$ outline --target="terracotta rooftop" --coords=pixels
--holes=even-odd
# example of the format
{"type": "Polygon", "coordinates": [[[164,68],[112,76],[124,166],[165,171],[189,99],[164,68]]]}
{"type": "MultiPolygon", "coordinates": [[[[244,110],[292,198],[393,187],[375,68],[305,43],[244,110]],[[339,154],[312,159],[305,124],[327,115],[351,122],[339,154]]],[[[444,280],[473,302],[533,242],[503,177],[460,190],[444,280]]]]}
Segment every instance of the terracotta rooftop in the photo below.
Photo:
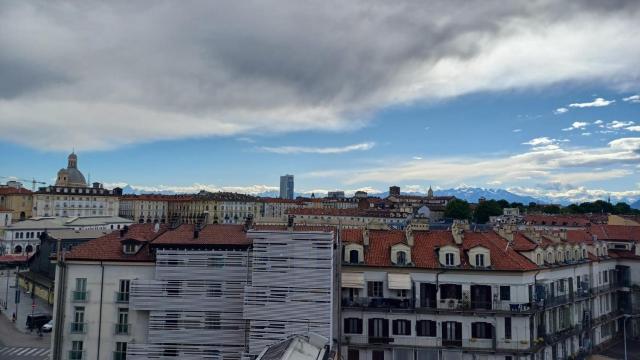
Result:
{"type": "Polygon", "coordinates": [[[23,194],[27,195],[28,194],[32,194],[32,191],[24,188],[4,187],[0,187],[0,195],[8,195],[23,194]]]}
{"type": "Polygon", "coordinates": [[[153,241],[153,246],[166,245],[249,245],[251,240],[247,238],[243,225],[215,224],[205,225],[198,233],[197,239],[194,237],[196,228],[194,224],[183,224],[176,228],[162,234],[153,241]]]}
{"type": "Polygon", "coordinates": [[[149,262],[154,260],[153,256],[149,250],[149,242],[161,235],[166,231],[166,226],[162,225],[157,233],[153,224],[134,224],[129,226],[127,231],[122,231],[116,230],[104,236],[73,247],[70,251],[65,254],[65,260],[91,260],[114,261],[149,262]],[[134,239],[143,242],[141,249],[135,254],[125,254],[124,255],[121,240],[134,239]]]}
{"type": "Polygon", "coordinates": [[[400,213],[399,211],[389,210],[366,209],[352,208],[341,209],[337,208],[301,208],[297,209],[291,209],[287,210],[287,214],[298,215],[332,216],[339,216],[344,217],[348,216],[353,217],[366,217],[395,218],[403,218],[409,215],[408,213],[400,213]],[[397,217],[396,214],[400,214],[397,217]]]}
{"type": "MultiPolygon", "coordinates": [[[[442,230],[433,230],[429,231],[414,231],[414,245],[412,249],[412,260],[416,268],[433,269],[445,268],[438,261],[436,249],[448,245],[456,247],[461,251],[461,265],[456,268],[465,269],[471,268],[465,252],[479,245],[486,248],[491,252],[491,270],[523,271],[537,269],[536,265],[511,247],[507,247],[507,241],[494,232],[465,232],[463,244],[457,246],[450,231],[442,230]]],[[[369,246],[365,250],[365,265],[372,266],[388,267],[393,266],[391,260],[391,246],[406,242],[406,236],[403,230],[369,230],[369,246]]],[[[341,232],[341,240],[346,243],[363,243],[363,231],[358,229],[346,229],[341,232]]]]}

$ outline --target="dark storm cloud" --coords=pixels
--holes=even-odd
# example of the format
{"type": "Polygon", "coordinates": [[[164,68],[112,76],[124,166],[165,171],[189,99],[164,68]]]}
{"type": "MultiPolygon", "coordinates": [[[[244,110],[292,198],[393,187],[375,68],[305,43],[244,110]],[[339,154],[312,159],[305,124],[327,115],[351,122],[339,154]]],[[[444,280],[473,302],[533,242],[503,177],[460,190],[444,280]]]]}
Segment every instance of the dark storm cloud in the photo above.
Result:
{"type": "Polygon", "coordinates": [[[251,131],[292,131],[306,129],[343,129],[361,125],[366,113],[392,104],[450,97],[470,92],[552,84],[557,81],[602,79],[614,86],[636,86],[639,72],[631,59],[638,58],[640,47],[632,31],[639,11],[637,1],[528,1],[516,2],[494,1],[357,1],[341,2],[259,1],[39,2],[0,2],[0,97],[10,100],[0,103],[0,124],[7,128],[4,139],[32,139],[42,137],[46,148],[56,148],[60,118],[76,128],[74,141],[84,148],[108,148],[132,142],[193,136],[239,134],[251,131]]]}

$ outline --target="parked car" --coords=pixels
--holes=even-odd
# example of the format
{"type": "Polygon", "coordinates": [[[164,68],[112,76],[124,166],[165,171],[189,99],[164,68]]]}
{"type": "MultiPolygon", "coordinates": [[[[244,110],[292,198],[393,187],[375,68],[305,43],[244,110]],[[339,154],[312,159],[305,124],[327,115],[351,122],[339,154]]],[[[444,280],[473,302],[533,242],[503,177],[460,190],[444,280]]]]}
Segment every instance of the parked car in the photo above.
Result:
{"type": "Polygon", "coordinates": [[[50,320],[50,321],[43,325],[42,324],[41,330],[42,332],[47,333],[52,331],[53,325],[53,320],[50,320]]]}
{"type": "Polygon", "coordinates": [[[27,329],[38,329],[48,322],[52,319],[50,315],[41,313],[37,313],[35,314],[31,314],[27,315],[26,321],[26,325],[27,329]]]}

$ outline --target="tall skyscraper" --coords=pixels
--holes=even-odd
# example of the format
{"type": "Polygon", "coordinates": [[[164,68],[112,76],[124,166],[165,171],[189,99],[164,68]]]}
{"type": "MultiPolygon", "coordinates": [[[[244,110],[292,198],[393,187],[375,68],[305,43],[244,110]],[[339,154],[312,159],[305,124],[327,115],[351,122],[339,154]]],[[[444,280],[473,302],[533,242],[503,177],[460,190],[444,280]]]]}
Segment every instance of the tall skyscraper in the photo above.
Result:
{"type": "Polygon", "coordinates": [[[280,198],[287,199],[294,199],[294,176],[292,175],[288,175],[288,174],[280,177],[280,198]]]}

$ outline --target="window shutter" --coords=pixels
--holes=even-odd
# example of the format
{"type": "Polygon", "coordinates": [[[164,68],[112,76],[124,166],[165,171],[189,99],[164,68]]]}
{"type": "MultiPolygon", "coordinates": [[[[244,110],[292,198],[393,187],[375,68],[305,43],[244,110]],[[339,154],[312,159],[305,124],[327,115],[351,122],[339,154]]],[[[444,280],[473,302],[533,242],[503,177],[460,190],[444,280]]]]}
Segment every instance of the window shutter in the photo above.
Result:
{"type": "Polygon", "coordinates": [[[394,320],[392,323],[392,333],[395,335],[399,334],[398,333],[398,324],[400,320],[394,320]]]}
{"type": "Polygon", "coordinates": [[[436,321],[428,321],[428,323],[430,331],[428,335],[431,336],[435,337],[436,335],[436,321]]]}
{"type": "Polygon", "coordinates": [[[389,320],[387,319],[383,319],[383,337],[389,337],[389,320]]]}
{"type": "Polygon", "coordinates": [[[363,320],[361,319],[357,319],[357,332],[358,334],[362,334],[363,330],[363,320]]]}
{"type": "Polygon", "coordinates": [[[492,325],[487,324],[486,327],[487,325],[488,330],[487,335],[489,336],[486,338],[493,338],[493,333],[494,329],[492,325]]]}
{"type": "Polygon", "coordinates": [[[478,336],[477,325],[479,324],[475,323],[473,323],[471,324],[472,332],[472,336],[473,338],[477,338],[478,336]]]}
{"type": "Polygon", "coordinates": [[[349,318],[345,318],[344,321],[344,331],[347,333],[351,333],[351,329],[349,327],[349,318]]]}
{"type": "Polygon", "coordinates": [[[456,336],[456,340],[461,340],[462,338],[462,324],[456,322],[455,324],[456,336]]]}
{"type": "Polygon", "coordinates": [[[374,334],[374,319],[368,319],[368,334],[369,336],[373,336],[374,334]]]}

